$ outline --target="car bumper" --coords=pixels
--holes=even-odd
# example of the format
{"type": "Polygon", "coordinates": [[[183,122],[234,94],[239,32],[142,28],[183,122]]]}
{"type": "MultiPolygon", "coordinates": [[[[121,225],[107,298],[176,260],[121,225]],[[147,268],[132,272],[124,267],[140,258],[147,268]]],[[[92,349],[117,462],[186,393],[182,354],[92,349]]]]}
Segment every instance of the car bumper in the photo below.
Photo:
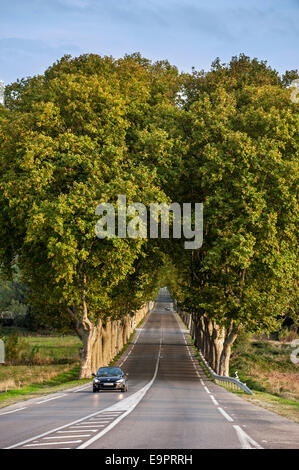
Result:
{"type": "Polygon", "coordinates": [[[104,383],[94,383],[93,386],[94,389],[101,390],[117,390],[121,389],[125,387],[125,383],[114,383],[110,385],[108,385],[104,383]]]}

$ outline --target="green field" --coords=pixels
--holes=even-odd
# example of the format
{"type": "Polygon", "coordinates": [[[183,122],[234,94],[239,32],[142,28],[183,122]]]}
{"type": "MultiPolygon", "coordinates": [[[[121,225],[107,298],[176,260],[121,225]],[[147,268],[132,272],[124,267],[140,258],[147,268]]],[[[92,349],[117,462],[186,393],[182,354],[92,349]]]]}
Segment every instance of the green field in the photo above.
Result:
{"type": "Polygon", "coordinates": [[[294,421],[299,422],[299,369],[298,365],[293,364],[290,358],[293,349],[289,343],[264,339],[256,339],[248,337],[239,341],[236,345],[233,351],[230,363],[230,375],[234,376],[235,371],[238,370],[238,374],[241,381],[247,384],[254,393],[254,396],[242,394],[244,398],[271,411],[278,413],[294,421]]]}
{"type": "MultiPolygon", "coordinates": [[[[15,353],[5,365],[0,365],[0,408],[14,403],[23,399],[27,399],[57,391],[75,385],[83,384],[90,381],[90,379],[78,379],[80,366],[80,349],[82,345],[81,341],[75,336],[69,335],[61,336],[39,335],[29,334],[25,331],[20,329],[4,329],[4,333],[6,337],[18,331],[17,344],[12,343],[11,352],[15,353]]],[[[114,364],[123,353],[134,338],[135,330],[131,335],[127,343],[119,353],[113,359],[110,364],[114,364]]],[[[144,320],[143,318],[137,326],[140,327],[144,320]]]]}
{"type": "MultiPolygon", "coordinates": [[[[31,334],[25,336],[24,333],[19,331],[19,335],[11,345],[8,351],[6,364],[0,366],[0,402],[2,405],[7,404],[7,400],[14,397],[43,392],[47,392],[51,389],[78,379],[78,374],[79,370],[81,341],[75,336],[70,335],[66,336],[46,336],[42,335],[38,336],[31,334]]],[[[6,340],[10,334],[14,334],[17,330],[5,331],[6,340]]]]}

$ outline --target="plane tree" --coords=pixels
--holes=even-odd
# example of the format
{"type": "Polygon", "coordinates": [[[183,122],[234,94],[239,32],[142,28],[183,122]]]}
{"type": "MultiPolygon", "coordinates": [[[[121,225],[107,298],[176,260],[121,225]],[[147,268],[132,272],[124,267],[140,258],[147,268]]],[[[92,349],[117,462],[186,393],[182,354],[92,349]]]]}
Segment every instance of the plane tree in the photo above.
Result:
{"type": "Polygon", "coordinates": [[[291,307],[296,296],[297,286],[297,209],[296,188],[298,184],[298,106],[290,101],[290,90],[285,88],[277,73],[264,64],[241,55],[226,66],[216,61],[208,74],[196,73],[186,78],[186,103],[182,129],[182,138],[186,145],[180,189],[189,201],[204,203],[204,233],[202,249],[191,252],[180,252],[186,258],[182,265],[184,280],[180,282],[180,288],[184,293],[181,303],[185,309],[192,313],[197,326],[197,339],[206,357],[217,372],[223,375],[228,375],[231,346],[242,329],[257,333],[266,333],[278,329],[279,317],[291,307]]]}
{"type": "MultiPolygon", "coordinates": [[[[56,310],[69,317],[83,343],[80,377],[89,377],[95,366],[93,359],[100,340],[103,325],[109,317],[125,315],[129,309],[117,310],[117,306],[128,303],[131,289],[119,287],[128,285],[126,279],[133,275],[148,242],[144,239],[117,238],[100,239],[95,236],[95,208],[101,202],[115,202],[119,194],[126,194],[128,204],[137,201],[146,204],[168,200],[161,188],[157,170],[152,162],[167,158],[166,149],[171,143],[166,132],[160,129],[155,117],[161,105],[170,106],[174,102],[177,71],[167,63],[152,64],[137,54],[116,61],[112,58],[86,55],[73,59],[67,55],[51,67],[42,75],[19,81],[6,88],[6,109],[0,108],[1,228],[0,250],[3,267],[8,272],[16,258],[31,293],[30,300],[31,304],[46,305],[49,312],[56,310]]],[[[140,283],[139,304],[148,298],[148,292],[143,293],[140,283]]]]}

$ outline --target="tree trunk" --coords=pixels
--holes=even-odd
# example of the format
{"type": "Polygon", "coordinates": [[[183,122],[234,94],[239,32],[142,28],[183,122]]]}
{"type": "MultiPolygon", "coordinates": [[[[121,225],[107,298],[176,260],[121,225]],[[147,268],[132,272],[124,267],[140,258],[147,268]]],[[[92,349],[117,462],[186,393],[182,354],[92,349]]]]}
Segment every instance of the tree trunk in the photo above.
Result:
{"type": "Polygon", "coordinates": [[[233,343],[237,337],[239,331],[238,327],[232,325],[231,327],[227,329],[220,360],[219,373],[219,375],[225,376],[229,376],[229,364],[231,352],[231,347],[233,343]]]}
{"type": "Polygon", "coordinates": [[[99,367],[100,353],[99,349],[101,346],[101,325],[94,326],[90,321],[88,325],[86,322],[82,322],[81,331],[81,337],[83,344],[82,352],[81,357],[81,364],[79,378],[90,378],[92,374],[96,372],[97,368],[99,367]]]}
{"type": "Polygon", "coordinates": [[[211,368],[214,369],[215,356],[215,352],[213,338],[213,324],[211,320],[206,317],[205,320],[207,334],[208,348],[208,354],[206,359],[208,362],[211,368]]]}
{"type": "Polygon", "coordinates": [[[214,358],[213,369],[217,375],[218,373],[219,375],[220,367],[220,362],[221,354],[223,349],[223,345],[225,337],[225,330],[224,328],[217,325],[216,322],[213,322],[213,331],[212,336],[214,352],[214,358]]]}
{"type": "MultiPolygon", "coordinates": [[[[89,320],[88,315],[87,305],[85,297],[85,289],[83,287],[82,298],[82,314],[80,315],[76,308],[68,308],[68,310],[75,322],[75,328],[78,335],[82,341],[83,345],[81,352],[81,364],[79,378],[90,378],[96,371],[99,366],[101,359],[101,343],[102,323],[100,319],[97,325],[95,325],[89,320]]],[[[84,275],[83,280],[83,286],[85,287],[86,283],[86,278],[84,275]]]]}
{"type": "Polygon", "coordinates": [[[102,344],[102,349],[103,353],[102,354],[102,365],[107,367],[109,363],[111,358],[111,324],[108,322],[106,322],[105,326],[102,331],[102,336],[101,340],[102,344]]]}
{"type": "MultiPolygon", "coordinates": [[[[106,366],[119,352],[127,342],[131,333],[132,328],[130,324],[130,318],[126,317],[119,320],[108,320],[104,326],[100,319],[96,325],[88,319],[88,313],[84,290],[83,289],[82,300],[82,313],[75,307],[69,307],[68,312],[73,319],[76,332],[83,344],[81,351],[81,364],[79,378],[89,378],[97,371],[99,367],[106,366]]],[[[145,308],[137,312],[136,320],[143,318],[149,309],[145,308]]]]}

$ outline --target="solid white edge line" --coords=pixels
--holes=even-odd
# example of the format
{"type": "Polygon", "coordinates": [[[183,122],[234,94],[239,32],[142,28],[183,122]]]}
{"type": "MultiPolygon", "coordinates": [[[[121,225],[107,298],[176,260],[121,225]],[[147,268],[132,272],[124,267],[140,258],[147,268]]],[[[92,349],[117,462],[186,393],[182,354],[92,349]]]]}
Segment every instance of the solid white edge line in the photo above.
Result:
{"type": "Polygon", "coordinates": [[[10,411],[2,413],[0,413],[0,416],[12,413],[26,409],[28,407],[23,407],[21,408],[20,408],[10,411]]]}
{"type": "MultiPolygon", "coordinates": [[[[99,415],[105,412],[106,412],[107,409],[111,408],[111,406],[109,407],[104,409],[100,411],[98,411],[84,417],[67,424],[61,426],[53,429],[41,434],[27,439],[7,447],[4,449],[11,449],[17,447],[23,446],[23,445],[38,439],[40,439],[40,438],[58,431],[69,427],[73,425],[81,422],[85,420],[94,416],[99,415]]],[[[157,366],[159,362],[160,357],[161,343],[161,339],[160,342],[160,347],[157,361],[155,373],[154,378],[157,374],[157,366]]],[[[18,410],[14,410],[16,411],[20,410],[19,408],[18,410]]]]}
{"type": "Polygon", "coordinates": [[[68,394],[64,394],[57,396],[43,400],[36,403],[37,404],[43,404],[43,403],[57,399],[67,395],[68,394]]]}
{"type": "MultiPolygon", "coordinates": [[[[21,446],[27,443],[35,440],[50,434],[66,428],[76,424],[82,422],[91,417],[101,414],[103,410],[101,411],[97,411],[91,414],[67,424],[58,427],[53,429],[46,432],[30,438],[7,447],[4,449],[10,449],[21,446]]],[[[90,425],[90,429],[94,427],[90,425]]]]}
{"type": "Polygon", "coordinates": [[[70,392],[73,393],[77,393],[81,391],[82,390],[88,389],[92,384],[92,381],[90,382],[89,383],[84,385],[85,386],[80,386],[80,387],[75,389],[70,392]]]}
{"type": "Polygon", "coordinates": [[[147,392],[153,384],[156,378],[158,370],[160,359],[161,347],[162,341],[161,337],[160,344],[154,375],[151,381],[142,389],[143,391],[137,399],[126,412],[122,414],[102,431],[94,436],[90,439],[84,442],[84,443],[77,447],[77,449],[84,449],[91,445],[91,444],[99,439],[108,432],[112,429],[123,419],[133,411],[143,398],[147,392]]]}

